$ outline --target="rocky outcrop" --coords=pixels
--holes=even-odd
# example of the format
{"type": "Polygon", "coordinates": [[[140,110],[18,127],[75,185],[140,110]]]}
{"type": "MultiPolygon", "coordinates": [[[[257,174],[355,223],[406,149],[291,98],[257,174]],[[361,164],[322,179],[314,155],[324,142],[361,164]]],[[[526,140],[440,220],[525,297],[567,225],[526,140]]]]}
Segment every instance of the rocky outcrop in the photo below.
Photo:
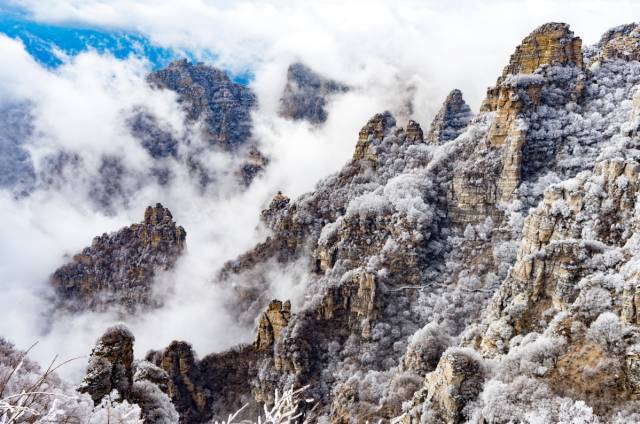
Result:
{"type": "Polygon", "coordinates": [[[78,389],[82,393],[88,393],[96,404],[105,396],[116,390],[123,399],[129,399],[133,383],[133,350],[134,338],[130,331],[124,327],[112,327],[105,332],[97,342],[90,355],[86,376],[78,389]]]}
{"type": "Polygon", "coordinates": [[[190,344],[183,342],[174,341],[163,352],[159,365],[169,376],[168,390],[168,394],[184,422],[190,422],[199,421],[201,416],[206,415],[205,406],[207,402],[206,396],[202,388],[202,376],[199,368],[196,362],[195,355],[190,344]]]}
{"type": "Polygon", "coordinates": [[[584,92],[586,75],[583,70],[581,40],[573,35],[567,24],[551,23],[540,27],[530,34],[517,48],[494,87],[489,89],[481,111],[494,113],[485,140],[477,145],[464,166],[454,176],[450,196],[452,217],[454,221],[464,224],[476,222],[489,214],[495,222],[500,222],[502,218],[496,206],[512,201],[522,181],[536,179],[540,170],[556,161],[564,140],[562,133],[541,131],[545,123],[540,121],[539,111],[562,109],[568,104],[578,102],[584,92]]]}
{"type": "Polygon", "coordinates": [[[224,72],[216,68],[201,63],[193,64],[185,59],[171,63],[168,67],[150,74],[148,80],[152,86],[169,89],[178,93],[179,102],[183,105],[188,118],[193,121],[202,121],[205,125],[205,134],[210,144],[220,146],[226,149],[233,149],[248,141],[251,136],[252,123],[250,114],[256,103],[255,95],[246,87],[231,81],[224,72]]]}
{"type": "Polygon", "coordinates": [[[471,110],[464,100],[460,90],[454,89],[449,94],[445,100],[441,108],[432,121],[427,139],[431,144],[441,144],[454,139],[463,132],[473,117],[471,110]]]}
{"type": "Polygon", "coordinates": [[[371,118],[363,128],[359,131],[358,139],[353,156],[353,161],[365,159],[375,162],[376,160],[376,140],[381,141],[387,134],[390,128],[396,128],[396,122],[390,112],[386,111],[371,118]]]}
{"type": "Polygon", "coordinates": [[[287,327],[291,314],[291,305],[289,301],[283,302],[274,299],[269,305],[267,309],[261,316],[258,323],[258,327],[256,337],[254,344],[255,348],[259,351],[264,351],[271,347],[281,336],[283,329],[287,327]]]}
{"type": "Polygon", "coordinates": [[[611,29],[604,34],[596,46],[598,53],[597,58],[601,60],[610,60],[621,59],[627,61],[640,60],[640,26],[635,23],[623,25],[611,29]]]}
{"type": "Polygon", "coordinates": [[[408,143],[421,143],[424,141],[423,136],[423,132],[418,123],[412,120],[408,122],[406,129],[401,128],[396,126],[396,121],[390,112],[387,111],[374,115],[359,132],[358,139],[352,160],[357,161],[365,159],[374,164],[378,161],[378,150],[381,150],[381,144],[386,137],[391,135],[408,143]]]}
{"type": "Polygon", "coordinates": [[[141,223],[131,225],[111,234],[105,234],[94,239],[92,245],[73,257],[72,262],[58,269],[52,276],[50,281],[56,293],[58,302],[66,309],[73,311],[87,310],[102,311],[114,308],[131,313],[138,309],[157,306],[160,300],[153,298],[153,282],[157,272],[166,271],[173,267],[185,246],[186,232],[182,227],[176,225],[169,210],[160,204],[146,209],[144,219],[141,223]]]}
{"type": "Polygon", "coordinates": [[[420,125],[415,121],[409,120],[405,129],[406,136],[406,140],[415,143],[419,143],[424,141],[424,135],[420,125]]]}
{"type": "Polygon", "coordinates": [[[638,350],[640,346],[634,345],[625,352],[625,372],[627,379],[626,389],[629,391],[634,398],[638,398],[640,395],[640,353],[638,350]]]}
{"type": "Polygon", "coordinates": [[[179,415],[167,395],[168,391],[169,376],[161,369],[146,361],[134,361],[134,338],[130,331],[124,326],[116,326],[107,329],[97,342],[90,355],[86,375],[83,381],[78,388],[79,392],[89,394],[97,406],[104,396],[117,394],[120,400],[139,405],[144,421],[162,424],[178,423],[179,415]]]}
{"type": "MultiPolygon", "coordinates": [[[[560,311],[571,310],[574,302],[579,301],[581,289],[577,283],[596,271],[590,261],[612,248],[622,248],[631,236],[631,227],[619,232],[615,230],[623,222],[635,222],[634,212],[640,167],[636,161],[602,161],[591,175],[583,174],[566,186],[554,187],[546,192],[542,203],[526,220],[517,261],[509,276],[502,284],[492,301],[486,318],[488,326],[481,343],[483,350],[487,353],[506,352],[509,339],[517,335],[539,330],[548,323],[544,318],[550,319],[549,309],[560,311]]],[[[622,302],[625,320],[633,320],[630,306],[634,303],[632,290],[627,290],[627,298],[622,302]]],[[[584,292],[593,287],[584,281],[584,292]]]]}
{"type": "Polygon", "coordinates": [[[511,56],[509,64],[505,67],[494,88],[490,88],[487,93],[487,97],[482,106],[481,111],[494,111],[498,109],[498,103],[500,96],[500,87],[510,76],[516,76],[522,74],[532,74],[542,65],[558,65],[563,66],[574,65],[582,69],[583,65],[582,52],[582,42],[579,37],[575,37],[567,24],[561,23],[548,23],[539,27],[526,37],[511,56]]]}
{"type": "Polygon", "coordinates": [[[332,96],[349,91],[349,87],[336,81],[324,78],[302,63],[294,63],[289,66],[287,73],[287,80],[283,94],[280,100],[280,115],[287,118],[295,120],[306,120],[313,124],[321,124],[325,122],[328,117],[326,107],[332,96]]]}
{"type": "Polygon", "coordinates": [[[403,422],[410,423],[430,422],[452,424],[463,422],[464,418],[462,412],[466,405],[475,400],[482,390],[485,372],[482,365],[482,360],[476,352],[469,349],[450,348],[442,356],[435,371],[427,375],[424,386],[415,396],[413,401],[414,409],[403,417],[403,422]],[[430,404],[431,410],[428,416],[423,416],[423,411],[414,407],[423,405],[430,404]]]}

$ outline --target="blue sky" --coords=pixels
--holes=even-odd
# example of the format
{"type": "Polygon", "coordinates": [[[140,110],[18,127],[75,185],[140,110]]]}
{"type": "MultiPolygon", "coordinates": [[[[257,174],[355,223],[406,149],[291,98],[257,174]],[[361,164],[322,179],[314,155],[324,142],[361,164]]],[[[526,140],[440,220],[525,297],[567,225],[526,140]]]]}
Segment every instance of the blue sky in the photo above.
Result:
{"type": "MultiPolygon", "coordinates": [[[[64,63],[65,55],[71,57],[85,51],[92,49],[100,53],[108,53],[119,59],[124,59],[132,55],[146,58],[153,69],[158,69],[163,67],[173,60],[186,57],[194,61],[194,57],[190,52],[178,51],[153,44],[148,38],[139,33],[126,31],[84,27],[71,24],[49,24],[33,20],[21,9],[0,4],[0,32],[12,38],[20,39],[31,56],[45,67],[54,68],[64,63]]],[[[251,71],[230,76],[233,80],[242,84],[248,84],[252,78],[251,71]]],[[[215,54],[209,55],[215,60],[215,54]]]]}

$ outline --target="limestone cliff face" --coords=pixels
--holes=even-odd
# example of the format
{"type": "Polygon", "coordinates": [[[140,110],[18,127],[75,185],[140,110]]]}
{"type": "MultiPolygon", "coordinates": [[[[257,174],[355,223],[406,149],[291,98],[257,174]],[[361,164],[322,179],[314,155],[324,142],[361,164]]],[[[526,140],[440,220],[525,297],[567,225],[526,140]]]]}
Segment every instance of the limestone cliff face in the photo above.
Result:
{"type": "Polygon", "coordinates": [[[567,104],[580,101],[585,85],[581,47],[581,40],[573,35],[566,24],[551,23],[543,25],[530,34],[517,48],[494,87],[489,89],[481,110],[494,114],[485,140],[478,145],[468,162],[480,163],[481,167],[468,167],[462,172],[454,176],[451,196],[454,219],[466,224],[490,213],[495,220],[501,216],[494,207],[514,199],[514,195],[523,180],[535,178],[541,167],[556,159],[563,139],[557,135],[538,136],[538,110],[562,108],[567,104]],[[482,214],[475,214],[473,210],[481,210],[482,214]],[[483,175],[474,174],[478,168],[483,175]]]}
{"type": "Polygon", "coordinates": [[[260,317],[258,325],[256,339],[254,343],[255,348],[259,351],[264,351],[271,347],[281,336],[284,328],[287,327],[291,314],[291,305],[289,301],[283,302],[274,299],[269,305],[266,311],[260,317]]]}
{"type": "MultiPolygon", "coordinates": [[[[548,309],[568,312],[581,295],[586,295],[578,283],[583,280],[583,285],[591,288],[587,282],[598,269],[597,258],[619,249],[622,256],[610,268],[618,270],[621,262],[635,254],[631,251],[625,251],[625,245],[632,236],[638,219],[635,215],[635,207],[640,167],[636,161],[613,160],[600,162],[591,174],[581,174],[564,187],[554,187],[548,190],[540,206],[527,218],[516,264],[492,300],[486,320],[489,324],[481,343],[487,353],[504,352],[508,347],[508,340],[512,337],[534,331],[539,331],[548,324],[543,318],[548,309]],[[599,191],[597,195],[593,190],[596,186],[599,191]]],[[[633,297],[630,284],[626,293],[622,293],[617,309],[627,321],[636,322],[632,307],[633,297]]]]}
{"type": "Polygon", "coordinates": [[[66,309],[73,311],[89,310],[102,311],[113,308],[132,313],[138,309],[158,306],[158,299],[153,298],[152,293],[154,278],[158,272],[171,269],[185,247],[186,233],[182,227],[176,225],[169,210],[160,204],[146,209],[144,219],[141,223],[131,225],[111,234],[105,234],[94,239],[92,245],[74,256],[71,262],[56,270],[51,277],[50,281],[56,293],[58,302],[66,309]]]}
{"type": "Polygon", "coordinates": [[[511,56],[509,64],[505,67],[494,88],[490,88],[487,93],[487,98],[483,104],[481,111],[494,111],[498,109],[498,103],[500,95],[500,87],[510,75],[515,76],[521,74],[531,74],[543,65],[558,65],[562,66],[573,65],[583,68],[582,49],[582,42],[579,37],[575,37],[567,24],[561,23],[548,23],[539,27],[526,37],[511,56]]]}
{"type": "Polygon", "coordinates": [[[292,63],[287,70],[287,80],[283,94],[280,100],[280,115],[293,120],[306,120],[313,124],[321,124],[325,122],[327,118],[326,104],[332,96],[348,91],[349,87],[341,83],[321,76],[305,65],[301,63],[292,63]]]}
{"type": "Polygon", "coordinates": [[[402,418],[404,423],[421,423],[426,419],[433,422],[452,424],[458,423],[464,420],[463,410],[466,405],[476,399],[482,390],[485,372],[479,354],[469,349],[452,348],[443,353],[436,369],[426,377],[424,386],[415,396],[413,402],[414,406],[430,405],[432,411],[427,417],[409,413],[402,418]]]}
{"type": "Polygon", "coordinates": [[[471,110],[464,100],[460,90],[456,89],[449,93],[442,106],[432,122],[427,138],[430,143],[439,144],[455,139],[468,126],[469,122],[473,117],[471,110]]]}
{"type": "Polygon", "coordinates": [[[573,77],[574,81],[562,81],[566,91],[564,102],[574,101],[580,98],[584,76],[580,71],[583,67],[581,41],[579,37],[575,37],[566,24],[552,23],[541,26],[523,40],[511,57],[510,63],[504,70],[502,75],[498,80],[496,87],[488,91],[483,110],[496,111],[496,116],[488,135],[490,144],[495,147],[504,147],[502,163],[503,167],[497,186],[499,201],[508,201],[522,179],[522,169],[526,143],[533,144],[531,140],[527,140],[527,123],[518,120],[533,112],[547,101],[543,97],[545,87],[555,83],[553,75],[539,73],[532,77],[525,76],[532,74],[542,66],[550,67],[558,66],[575,68],[577,72],[573,77]]]}

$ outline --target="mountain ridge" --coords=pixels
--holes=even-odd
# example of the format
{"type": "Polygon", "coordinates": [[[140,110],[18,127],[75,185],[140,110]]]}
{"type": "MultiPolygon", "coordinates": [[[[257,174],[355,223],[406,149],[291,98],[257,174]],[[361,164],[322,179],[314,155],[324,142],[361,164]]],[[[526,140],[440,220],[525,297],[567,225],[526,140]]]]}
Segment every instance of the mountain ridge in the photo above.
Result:
{"type": "MultiPolygon", "coordinates": [[[[222,266],[214,280],[231,288],[236,299],[229,309],[237,321],[256,327],[254,343],[198,358],[189,342],[177,341],[144,357],[151,374],[164,376],[161,382],[148,382],[167,397],[182,423],[201,423],[230,414],[247,404],[246,416],[258,416],[263,405],[273,405],[278,389],[303,387],[311,403],[299,402],[298,411],[310,422],[480,423],[543,422],[625,423],[640,420],[640,264],[640,207],[636,201],[640,187],[640,47],[637,23],[609,30],[595,46],[585,48],[567,24],[551,22],[538,27],[518,45],[475,116],[456,89],[450,93],[427,133],[412,119],[402,126],[390,112],[374,114],[358,133],[352,158],[339,170],[318,182],[315,189],[292,200],[279,191],[261,213],[260,234],[267,234],[260,243],[222,266]],[[284,270],[294,266],[303,268],[304,299],[275,299],[264,276],[273,268],[284,270]]],[[[94,402],[100,402],[111,390],[97,376],[119,384],[122,399],[132,402],[134,336],[123,329],[109,330],[93,350],[87,383],[94,402]]],[[[169,212],[159,205],[150,209],[178,234],[169,212]]],[[[140,402],[143,414],[151,408],[140,402]]]]}

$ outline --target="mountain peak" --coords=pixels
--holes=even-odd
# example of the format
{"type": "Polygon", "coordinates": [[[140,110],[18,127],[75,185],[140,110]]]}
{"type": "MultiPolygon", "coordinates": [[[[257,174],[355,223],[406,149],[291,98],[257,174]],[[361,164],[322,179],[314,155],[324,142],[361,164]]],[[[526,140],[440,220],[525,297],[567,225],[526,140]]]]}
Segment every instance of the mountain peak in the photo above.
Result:
{"type": "Polygon", "coordinates": [[[636,23],[632,23],[613,28],[606,32],[601,38],[597,46],[601,53],[602,58],[607,59],[640,60],[640,26],[636,23]]]}
{"type": "Polygon", "coordinates": [[[156,203],[155,207],[149,206],[146,208],[144,216],[144,223],[150,225],[158,225],[164,223],[171,223],[173,219],[172,215],[169,209],[163,207],[161,203],[156,203]]]}
{"type": "Polygon", "coordinates": [[[70,310],[94,310],[101,311],[116,307],[123,308],[129,312],[133,312],[142,307],[154,306],[155,302],[152,298],[152,287],[156,271],[171,269],[185,247],[186,232],[183,227],[176,225],[169,210],[157,203],[155,207],[150,206],[145,210],[144,219],[141,223],[131,225],[113,233],[95,237],[91,246],[74,256],[71,262],[59,268],[51,277],[51,282],[59,299],[70,310]]]}
{"type": "Polygon", "coordinates": [[[189,120],[194,121],[202,120],[206,123],[205,136],[211,145],[218,145],[227,149],[232,149],[248,141],[251,137],[252,124],[251,117],[251,110],[256,106],[256,96],[249,88],[231,81],[224,71],[202,63],[194,64],[185,59],[170,63],[167,67],[149,75],[148,79],[152,86],[171,90],[177,93],[189,120]]]}
{"type": "Polygon", "coordinates": [[[327,112],[325,109],[328,98],[334,95],[348,91],[349,87],[337,81],[325,78],[303,63],[297,62],[290,65],[287,72],[287,80],[283,94],[280,100],[280,115],[287,118],[295,120],[306,120],[313,124],[321,124],[325,122],[327,118],[327,112]]]}
{"type": "Polygon", "coordinates": [[[372,159],[376,156],[369,151],[370,142],[373,140],[381,140],[388,133],[390,129],[396,127],[396,121],[392,114],[388,111],[375,114],[362,128],[359,133],[358,141],[356,147],[353,157],[354,161],[365,158],[372,159]]]}
{"type": "Polygon", "coordinates": [[[537,68],[543,65],[563,65],[574,64],[579,67],[583,68],[582,49],[582,40],[574,34],[566,23],[545,23],[526,36],[510,57],[510,63],[503,69],[502,79],[508,75],[527,74],[533,73],[537,68]]]}
{"type": "Polygon", "coordinates": [[[464,100],[461,90],[454,89],[448,95],[439,111],[432,122],[428,136],[429,143],[440,144],[456,138],[468,125],[473,116],[471,110],[464,100]]]}

